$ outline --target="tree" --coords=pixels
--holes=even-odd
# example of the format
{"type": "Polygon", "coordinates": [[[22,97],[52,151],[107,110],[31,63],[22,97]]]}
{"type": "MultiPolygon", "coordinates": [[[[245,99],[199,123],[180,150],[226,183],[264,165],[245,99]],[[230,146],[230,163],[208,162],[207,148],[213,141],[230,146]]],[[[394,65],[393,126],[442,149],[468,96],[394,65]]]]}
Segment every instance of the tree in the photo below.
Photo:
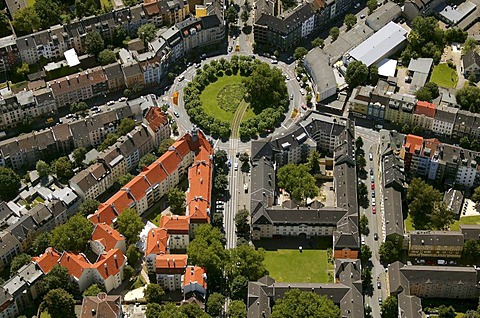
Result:
{"type": "Polygon", "coordinates": [[[438,20],[434,17],[427,17],[425,18],[420,16],[415,18],[411,26],[411,31],[408,37],[408,43],[401,55],[401,59],[406,63],[412,58],[424,57],[425,58],[433,58],[435,64],[439,63],[442,55],[445,42],[443,30],[438,26],[438,20]]]}
{"type": "Polygon", "coordinates": [[[113,63],[117,61],[116,55],[113,50],[107,49],[103,49],[98,55],[98,61],[100,64],[101,65],[107,65],[113,63]]]}
{"type": "Polygon", "coordinates": [[[477,240],[472,239],[468,239],[470,240],[465,241],[463,251],[462,253],[462,257],[467,259],[470,261],[476,261],[478,258],[480,254],[480,246],[477,240]]]}
{"type": "Polygon", "coordinates": [[[457,316],[454,308],[451,306],[440,305],[437,309],[439,318],[454,318],[457,316]]]}
{"type": "Polygon", "coordinates": [[[352,89],[362,84],[367,80],[368,76],[368,69],[366,65],[360,61],[353,61],[348,64],[347,70],[345,76],[345,80],[351,89],[352,89]]]}
{"type": "Polygon", "coordinates": [[[16,197],[18,193],[20,186],[20,178],[12,169],[4,167],[0,167],[0,199],[5,201],[9,201],[16,197]]]}
{"type": "Polygon", "coordinates": [[[363,289],[371,289],[372,281],[372,272],[370,268],[364,267],[361,272],[361,276],[363,289]]]}
{"type": "Polygon", "coordinates": [[[44,253],[46,249],[50,246],[51,234],[48,232],[41,232],[34,240],[32,244],[32,250],[35,255],[39,255],[44,253]]]}
{"type": "Polygon", "coordinates": [[[214,159],[215,164],[218,170],[219,165],[220,166],[224,166],[228,159],[228,156],[225,150],[220,149],[215,152],[214,159]]]}
{"type": "Polygon", "coordinates": [[[85,102],[81,101],[83,102],[73,103],[72,103],[70,107],[70,111],[73,113],[80,113],[84,112],[88,109],[88,105],[85,102]]]}
{"type": "Polygon", "coordinates": [[[185,196],[185,192],[180,189],[176,187],[173,187],[167,194],[167,201],[170,206],[172,213],[181,215],[185,214],[185,202],[186,198],[185,196]]]}
{"type": "Polygon", "coordinates": [[[415,178],[411,182],[407,191],[407,198],[409,213],[416,229],[419,230],[429,228],[430,219],[436,203],[442,201],[443,196],[439,191],[435,189],[420,178],[415,178]]]}
{"type": "Polygon", "coordinates": [[[277,174],[278,182],[278,186],[286,190],[291,196],[294,200],[298,202],[302,202],[308,198],[313,198],[319,194],[319,190],[315,183],[315,178],[310,174],[307,166],[305,165],[287,164],[279,169],[277,174]]]}
{"type": "Polygon", "coordinates": [[[47,292],[54,289],[63,288],[67,290],[71,290],[72,288],[70,279],[70,275],[68,269],[59,265],[55,265],[46,276],[44,280],[45,291],[47,292]]]}
{"type": "Polygon", "coordinates": [[[376,0],[368,0],[367,3],[367,5],[369,13],[370,14],[376,9],[378,5],[376,0]]]}
{"type": "Polygon", "coordinates": [[[149,303],[156,303],[161,304],[162,298],[165,294],[164,290],[163,289],[159,284],[152,283],[147,285],[147,286],[144,290],[144,297],[148,304],[149,303]]]}
{"type": "Polygon", "coordinates": [[[62,13],[61,9],[59,5],[56,1],[46,0],[39,0],[34,2],[34,8],[41,22],[41,27],[45,29],[53,25],[61,23],[62,21],[61,15],[62,13]]]}
{"type": "Polygon", "coordinates": [[[160,156],[167,152],[169,148],[175,141],[174,139],[168,138],[163,140],[162,140],[159,146],[158,151],[159,156],[160,156]]]}
{"type": "Polygon", "coordinates": [[[357,17],[353,14],[346,14],[344,20],[344,24],[346,25],[348,30],[352,28],[357,22],[357,17]]]}
{"type": "Polygon", "coordinates": [[[29,64],[28,64],[24,62],[18,67],[17,67],[16,71],[17,75],[21,76],[23,78],[30,73],[30,71],[29,64]]]}
{"type": "Polygon", "coordinates": [[[185,314],[187,318],[212,318],[208,314],[203,311],[196,303],[189,303],[187,304],[183,304],[183,305],[179,307],[181,313],[185,314]]]}
{"type": "Polygon", "coordinates": [[[445,40],[449,43],[455,42],[459,43],[463,43],[467,40],[468,34],[468,32],[463,30],[460,28],[450,28],[445,31],[445,40]]]}
{"type": "Polygon", "coordinates": [[[250,226],[248,220],[250,213],[249,211],[245,209],[240,209],[236,214],[234,218],[235,224],[238,232],[244,234],[248,234],[250,231],[250,226]]]}
{"type": "Polygon", "coordinates": [[[38,174],[40,178],[46,177],[49,175],[50,171],[50,167],[45,161],[41,160],[38,160],[36,164],[36,169],[38,174]]]}
{"type": "Polygon", "coordinates": [[[85,250],[90,239],[93,228],[92,223],[83,216],[79,214],[76,214],[68,220],[65,224],[58,226],[51,231],[52,236],[51,241],[51,245],[58,251],[64,251],[79,252],[85,250]]]}
{"type": "Polygon", "coordinates": [[[97,284],[93,284],[89,286],[82,294],[84,297],[91,296],[96,296],[103,291],[97,284]]]}
{"type": "Polygon", "coordinates": [[[340,317],[340,309],[327,296],[323,295],[321,296],[313,292],[304,292],[297,289],[293,289],[286,292],[285,293],[282,299],[277,300],[274,306],[273,306],[271,318],[292,317],[328,318],[340,317]]]}
{"type": "Polygon", "coordinates": [[[97,56],[105,47],[105,44],[103,39],[99,33],[95,31],[91,32],[88,32],[85,39],[85,44],[86,52],[89,54],[97,56]]]}
{"type": "Polygon", "coordinates": [[[142,255],[140,251],[135,245],[136,244],[130,244],[128,247],[125,255],[126,255],[129,264],[130,264],[134,266],[137,264],[142,255]]]}
{"type": "Polygon", "coordinates": [[[125,185],[132,180],[135,176],[129,173],[126,173],[119,177],[120,178],[116,181],[118,182],[120,186],[124,186],[125,185]]]}
{"type": "Polygon", "coordinates": [[[81,165],[82,161],[85,160],[87,151],[85,147],[79,147],[75,149],[74,150],[72,154],[72,155],[76,165],[78,166],[81,165]]]}
{"type": "Polygon", "coordinates": [[[477,187],[476,187],[472,195],[471,200],[478,204],[480,201],[480,186],[479,186],[477,187]]]}
{"type": "Polygon", "coordinates": [[[225,302],[225,297],[221,294],[216,292],[209,295],[206,306],[207,310],[206,309],[207,313],[214,317],[220,316],[222,313],[225,302]]]}
{"type": "Polygon", "coordinates": [[[320,172],[320,154],[317,152],[319,151],[314,150],[309,153],[307,165],[308,165],[309,171],[312,175],[314,175],[320,172]]]}
{"type": "Polygon", "coordinates": [[[118,127],[118,133],[121,135],[125,135],[131,131],[132,131],[135,126],[135,122],[133,119],[129,118],[123,118],[121,121],[119,126],[118,127]]]}
{"type": "Polygon", "coordinates": [[[380,247],[379,250],[380,260],[382,263],[386,263],[389,264],[394,262],[398,260],[401,250],[401,246],[389,240],[383,242],[380,247]]]}
{"type": "Polygon", "coordinates": [[[233,300],[229,305],[227,311],[227,317],[230,318],[247,318],[247,311],[246,306],[244,302],[240,300],[233,300]]]}
{"type": "Polygon", "coordinates": [[[73,168],[73,164],[69,159],[68,157],[64,156],[65,157],[61,157],[54,162],[52,166],[52,170],[54,171],[58,178],[63,179],[69,179],[74,176],[73,168]]]}
{"type": "Polygon", "coordinates": [[[360,233],[368,237],[370,230],[368,226],[369,221],[368,220],[367,216],[364,214],[362,214],[361,218],[359,223],[360,233]]]}
{"type": "Polygon", "coordinates": [[[359,136],[355,141],[355,146],[357,150],[357,151],[363,147],[364,143],[362,137],[359,136]]]}
{"type": "Polygon", "coordinates": [[[180,307],[177,307],[175,303],[173,303],[169,302],[163,306],[162,312],[160,314],[157,318],[188,318],[188,316],[181,311],[180,307]]]}
{"type": "Polygon", "coordinates": [[[28,6],[17,10],[14,14],[14,18],[13,23],[14,27],[18,32],[26,34],[31,32],[40,28],[41,21],[38,15],[33,6],[28,6]]]}
{"type": "Polygon", "coordinates": [[[43,300],[43,304],[52,318],[56,318],[75,317],[74,308],[75,302],[73,296],[63,289],[62,288],[58,288],[49,291],[45,296],[43,300]]]}
{"type": "Polygon", "coordinates": [[[85,217],[94,213],[97,209],[100,204],[101,203],[97,200],[89,198],[82,202],[79,208],[78,213],[85,217]]]}
{"type": "Polygon", "coordinates": [[[144,226],[142,221],[136,210],[129,208],[123,210],[117,218],[117,223],[116,221],[118,231],[126,238],[129,243],[135,243],[139,240],[139,235],[144,226]]]}
{"type": "Polygon", "coordinates": [[[336,40],[337,39],[338,39],[340,32],[340,31],[338,27],[332,27],[329,32],[329,34],[332,40],[332,42],[336,40]]]}
{"type": "Polygon", "coordinates": [[[382,314],[381,315],[382,318],[397,318],[398,316],[398,302],[396,297],[391,295],[389,295],[382,304],[381,309],[382,314]]]}
{"type": "Polygon", "coordinates": [[[421,88],[416,92],[416,95],[417,99],[424,101],[431,101],[439,96],[439,91],[438,86],[436,83],[432,82],[428,82],[421,88]]]}
{"type": "Polygon", "coordinates": [[[30,255],[23,253],[14,257],[10,265],[10,271],[11,273],[15,273],[23,266],[31,262],[32,258],[30,255]]]}
{"type": "Polygon", "coordinates": [[[477,41],[473,38],[468,37],[465,41],[465,42],[462,48],[462,54],[465,54],[470,51],[475,49],[477,44],[477,41]]]}
{"type": "Polygon", "coordinates": [[[248,21],[249,17],[249,12],[247,10],[243,10],[241,15],[241,19],[244,24],[248,21]]]}
{"type": "Polygon", "coordinates": [[[144,168],[149,166],[157,160],[157,158],[154,154],[150,153],[148,153],[142,157],[139,161],[139,165],[138,166],[140,170],[143,170],[144,168]]]}
{"type": "Polygon", "coordinates": [[[247,154],[249,153],[244,152],[239,155],[239,161],[242,162],[243,165],[248,164],[248,163],[250,159],[249,155],[247,154]]]}
{"type": "Polygon", "coordinates": [[[147,318],[159,318],[162,313],[162,307],[160,304],[154,303],[148,303],[146,307],[145,316],[147,318]]]}
{"type": "Polygon", "coordinates": [[[370,247],[366,245],[362,245],[361,248],[361,255],[360,257],[363,264],[366,264],[371,257],[372,257],[372,253],[370,247]]]}
{"type": "Polygon", "coordinates": [[[124,280],[128,282],[130,280],[134,273],[134,271],[133,267],[128,264],[124,267],[124,280]]]}
{"type": "Polygon", "coordinates": [[[313,40],[312,39],[311,45],[314,47],[321,47],[321,49],[324,45],[324,40],[318,37],[313,40]]]}
{"type": "Polygon", "coordinates": [[[362,182],[359,182],[357,188],[357,193],[358,199],[359,201],[363,201],[368,200],[368,194],[369,194],[367,186],[362,182]]]}
{"type": "Polygon", "coordinates": [[[449,225],[453,223],[455,218],[455,215],[452,210],[449,209],[445,202],[441,201],[436,203],[432,211],[430,219],[431,227],[438,230],[446,230],[449,226],[449,225]]]}
{"type": "Polygon", "coordinates": [[[368,79],[369,84],[374,85],[376,85],[378,81],[379,76],[378,73],[378,68],[377,64],[373,64],[368,68],[369,72],[368,79]]]}
{"type": "Polygon", "coordinates": [[[220,193],[221,194],[225,192],[228,186],[228,179],[226,175],[224,174],[218,174],[215,176],[214,183],[214,189],[215,191],[220,193]]]}
{"type": "Polygon", "coordinates": [[[102,151],[106,149],[110,146],[116,143],[119,137],[117,134],[113,133],[108,133],[103,141],[98,147],[98,151],[102,151]]]}
{"type": "Polygon", "coordinates": [[[308,52],[308,50],[304,47],[297,47],[294,52],[293,57],[296,60],[301,60],[308,52]]]}
{"type": "Polygon", "coordinates": [[[456,98],[458,103],[461,107],[461,109],[476,113],[480,113],[480,88],[473,86],[465,85],[464,87],[458,90],[456,94],[456,98]]]}
{"type": "Polygon", "coordinates": [[[357,170],[360,171],[364,170],[364,169],[366,166],[366,160],[364,156],[363,155],[359,155],[356,160],[357,160],[356,163],[357,170]]]}
{"type": "Polygon", "coordinates": [[[150,22],[139,27],[137,31],[137,36],[145,42],[149,42],[153,40],[155,38],[156,34],[156,29],[155,25],[151,24],[150,22]]]}
{"type": "Polygon", "coordinates": [[[226,21],[229,23],[234,23],[238,18],[238,13],[233,5],[231,5],[225,12],[224,16],[226,21]]]}

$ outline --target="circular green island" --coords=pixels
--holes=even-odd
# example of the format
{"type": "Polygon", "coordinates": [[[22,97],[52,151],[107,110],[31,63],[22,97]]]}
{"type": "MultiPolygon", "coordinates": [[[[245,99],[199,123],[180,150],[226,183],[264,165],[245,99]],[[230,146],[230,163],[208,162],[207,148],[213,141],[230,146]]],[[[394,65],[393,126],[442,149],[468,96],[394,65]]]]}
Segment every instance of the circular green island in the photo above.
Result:
{"type": "Polygon", "coordinates": [[[284,112],[288,109],[288,93],[282,72],[276,68],[272,68],[266,63],[253,59],[249,56],[240,56],[234,55],[231,60],[222,59],[213,61],[199,69],[193,79],[184,89],[183,99],[185,108],[192,121],[209,134],[225,138],[230,136],[234,138],[250,138],[267,131],[271,131],[281,120],[284,116],[284,112]]]}

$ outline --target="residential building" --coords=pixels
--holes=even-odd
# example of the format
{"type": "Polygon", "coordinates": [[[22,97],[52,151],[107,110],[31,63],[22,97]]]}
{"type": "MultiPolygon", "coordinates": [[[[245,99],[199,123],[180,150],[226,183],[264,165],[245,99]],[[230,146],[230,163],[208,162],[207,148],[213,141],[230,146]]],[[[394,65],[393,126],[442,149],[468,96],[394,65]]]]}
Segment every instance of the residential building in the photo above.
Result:
{"type": "Polygon", "coordinates": [[[383,174],[383,206],[385,218],[385,230],[386,239],[396,242],[398,242],[403,239],[404,233],[403,210],[403,202],[402,198],[404,193],[404,186],[403,186],[405,179],[403,172],[403,162],[392,152],[382,156],[383,174]]]}
{"type": "Polygon", "coordinates": [[[389,122],[395,123],[399,125],[403,125],[406,124],[411,125],[413,118],[413,111],[417,101],[415,96],[411,95],[401,94],[392,94],[389,103],[386,109],[385,116],[385,120],[389,122]]]}
{"type": "Polygon", "coordinates": [[[463,69],[465,77],[468,78],[473,74],[477,79],[480,75],[480,55],[474,50],[470,50],[472,51],[467,52],[462,58],[463,69]]]}
{"type": "Polygon", "coordinates": [[[143,72],[144,80],[145,85],[159,84],[163,78],[164,67],[161,57],[153,52],[146,52],[136,56],[137,61],[139,62],[143,72]]]}
{"type": "Polygon", "coordinates": [[[186,249],[190,242],[190,224],[188,216],[183,216],[174,215],[170,216],[162,216],[161,220],[160,227],[166,229],[169,236],[169,248],[172,250],[186,250],[186,249]]]}
{"type": "Polygon", "coordinates": [[[166,229],[162,228],[156,228],[149,231],[147,235],[145,247],[145,262],[148,273],[156,273],[156,259],[158,255],[169,254],[170,252],[169,243],[170,237],[166,229]]]}
{"type": "Polygon", "coordinates": [[[335,77],[333,70],[331,66],[330,59],[324,52],[321,48],[314,48],[303,58],[303,63],[314,85],[314,92],[316,97],[316,101],[320,102],[336,94],[337,92],[337,85],[335,77]]]}
{"type": "Polygon", "coordinates": [[[463,234],[458,231],[410,231],[409,238],[409,256],[414,257],[426,257],[449,258],[460,258],[463,250],[464,240],[463,234]]]}
{"type": "Polygon", "coordinates": [[[405,2],[403,12],[404,16],[409,20],[412,21],[418,16],[427,16],[431,14],[435,8],[439,4],[443,2],[443,0],[409,0],[405,2]]]}
{"type": "Polygon", "coordinates": [[[109,91],[114,92],[112,91],[117,91],[125,87],[125,78],[124,78],[121,66],[118,62],[117,62],[110,64],[103,67],[108,83],[108,87],[109,91]]]}
{"type": "Polygon", "coordinates": [[[158,284],[163,288],[170,291],[181,290],[183,289],[182,281],[182,277],[188,270],[189,266],[187,266],[188,262],[188,255],[184,254],[160,254],[156,256],[156,261],[155,272],[158,284]]]}
{"type": "Polygon", "coordinates": [[[438,105],[435,110],[435,114],[432,127],[432,132],[441,136],[451,137],[453,133],[454,125],[457,113],[459,112],[458,108],[451,107],[447,106],[438,105]]]}
{"type": "Polygon", "coordinates": [[[352,98],[350,100],[350,111],[354,113],[355,116],[366,118],[368,111],[368,107],[370,103],[372,93],[374,89],[373,87],[365,86],[361,86],[354,89],[352,94],[352,98]]]}
{"type": "Polygon", "coordinates": [[[170,125],[168,123],[168,118],[166,114],[158,107],[150,107],[144,118],[144,122],[148,125],[148,129],[150,130],[150,133],[153,137],[153,145],[156,150],[159,146],[162,140],[166,139],[170,137],[171,133],[170,125]]]}
{"type": "Polygon", "coordinates": [[[475,225],[461,224],[460,226],[460,230],[462,233],[464,237],[464,241],[473,240],[480,240],[480,225],[475,225]]]}
{"type": "Polygon", "coordinates": [[[452,211],[455,215],[456,219],[462,216],[462,211],[464,200],[464,196],[462,192],[462,191],[451,188],[444,193],[443,201],[446,205],[448,209],[452,211]]]}
{"type": "Polygon", "coordinates": [[[131,88],[135,86],[136,85],[140,87],[145,84],[143,75],[142,70],[139,63],[137,61],[133,61],[133,62],[126,64],[122,64],[122,71],[124,75],[125,84],[127,88],[131,88]]]}
{"type": "Polygon", "coordinates": [[[80,318],[102,317],[105,318],[123,318],[122,301],[122,296],[116,295],[108,295],[102,292],[95,296],[85,296],[83,299],[81,309],[80,318]]]}
{"type": "Polygon", "coordinates": [[[413,113],[412,123],[414,127],[416,126],[426,131],[432,131],[433,127],[433,123],[435,115],[435,108],[436,108],[435,104],[424,101],[417,101],[416,106],[413,113]]]}
{"type": "Polygon", "coordinates": [[[402,12],[402,8],[397,4],[393,2],[388,2],[380,6],[369,15],[365,18],[365,24],[371,28],[376,32],[378,31],[391,21],[396,21],[400,16],[402,12]]]}
{"type": "Polygon", "coordinates": [[[2,231],[0,234],[0,240],[1,244],[0,251],[0,268],[3,269],[9,265],[13,258],[22,252],[22,246],[20,240],[9,232],[7,231],[2,231]]]}
{"type": "Polygon", "coordinates": [[[95,225],[90,243],[90,247],[95,254],[100,255],[108,251],[114,249],[119,249],[122,253],[126,254],[126,247],[125,238],[116,230],[105,224],[101,223],[95,225]]]}
{"type": "Polygon", "coordinates": [[[206,300],[207,282],[207,276],[206,271],[202,268],[198,266],[187,266],[185,273],[182,277],[183,289],[184,298],[187,299],[194,294],[199,297],[204,301],[206,300]]]}
{"type": "Polygon", "coordinates": [[[0,39],[0,72],[4,73],[13,69],[21,60],[20,53],[16,43],[16,39],[14,35],[10,35],[0,39]]]}
{"type": "Polygon", "coordinates": [[[177,0],[171,1],[163,0],[159,0],[158,3],[160,8],[160,12],[163,23],[167,25],[172,25],[180,22],[185,20],[185,19],[190,13],[188,2],[184,0],[177,0]]]}
{"type": "MultiPolygon", "coordinates": [[[[177,26],[172,26],[166,30],[162,31],[161,36],[165,41],[171,51],[168,55],[168,63],[172,64],[184,55],[184,44],[182,39],[181,33],[177,26]]],[[[157,51],[157,54],[162,53],[163,49],[162,51],[157,51]]]]}
{"type": "Polygon", "coordinates": [[[222,21],[215,15],[208,15],[208,16],[197,18],[192,17],[176,24],[177,27],[180,31],[184,45],[184,52],[186,53],[196,48],[215,44],[219,43],[223,40],[225,35],[222,21]]]}

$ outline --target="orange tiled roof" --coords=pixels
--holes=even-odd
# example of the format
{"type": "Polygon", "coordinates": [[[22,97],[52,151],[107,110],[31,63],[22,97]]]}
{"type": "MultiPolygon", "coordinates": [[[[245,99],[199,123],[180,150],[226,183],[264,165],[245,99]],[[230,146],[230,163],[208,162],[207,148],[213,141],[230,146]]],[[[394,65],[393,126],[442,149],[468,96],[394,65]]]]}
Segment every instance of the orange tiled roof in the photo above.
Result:
{"type": "Polygon", "coordinates": [[[157,255],[156,258],[156,267],[157,269],[161,268],[168,269],[182,269],[184,270],[187,265],[188,257],[188,255],[184,254],[164,254],[162,255],[157,255]]]}
{"type": "Polygon", "coordinates": [[[189,228],[189,217],[187,216],[182,216],[175,215],[171,216],[162,216],[160,226],[161,228],[165,228],[168,232],[169,234],[171,233],[182,234],[188,234],[189,228]]]}
{"type": "Polygon", "coordinates": [[[59,263],[62,266],[68,269],[70,275],[80,280],[80,278],[84,270],[92,268],[92,264],[88,260],[83,254],[76,254],[68,252],[64,252],[60,258],[59,263]]]}
{"type": "Polygon", "coordinates": [[[436,105],[435,104],[424,101],[418,101],[415,110],[415,114],[424,115],[428,117],[434,118],[435,114],[436,105]]]}
{"type": "Polygon", "coordinates": [[[167,251],[168,240],[169,236],[166,229],[162,228],[157,228],[149,231],[147,238],[145,252],[145,256],[152,254],[157,254],[166,253],[167,251]]]}
{"type": "Polygon", "coordinates": [[[206,289],[206,281],[204,275],[206,273],[204,269],[198,266],[188,266],[185,272],[184,279],[184,286],[186,286],[192,283],[197,283],[202,286],[206,289]]]}
{"type": "Polygon", "coordinates": [[[146,176],[146,177],[151,185],[153,185],[157,183],[159,184],[164,181],[167,177],[167,173],[166,172],[161,164],[161,160],[157,158],[157,160],[145,169],[141,174],[146,176]]]}
{"type": "Polygon", "coordinates": [[[117,213],[115,211],[112,207],[112,206],[105,203],[102,203],[97,210],[93,215],[89,216],[89,219],[93,224],[104,223],[111,225],[113,224],[113,220],[117,217],[117,213]]]}
{"type": "Polygon", "coordinates": [[[139,175],[135,177],[132,180],[124,186],[124,189],[128,189],[135,199],[135,200],[139,201],[146,195],[146,191],[150,188],[150,185],[144,176],[140,175],[139,175]]]}
{"type": "Polygon", "coordinates": [[[112,228],[108,224],[102,223],[96,225],[92,235],[92,240],[99,241],[106,248],[104,249],[108,251],[115,248],[116,244],[120,241],[126,240],[119,232],[112,228]]]}
{"type": "Polygon", "coordinates": [[[173,174],[177,169],[182,160],[182,159],[175,151],[171,151],[169,150],[159,158],[164,168],[169,175],[173,174]]]}
{"type": "Polygon", "coordinates": [[[183,158],[188,154],[190,153],[191,149],[190,150],[189,145],[187,141],[186,140],[181,140],[183,139],[176,141],[171,147],[175,148],[177,153],[183,158]]]}
{"type": "Polygon", "coordinates": [[[415,151],[421,151],[421,150],[423,143],[423,139],[422,137],[410,134],[406,136],[405,147],[408,148],[409,148],[409,153],[415,153],[415,151]]]}
{"type": "Polygon", "coordinates": [[[150,108],[145,116],[145,118],[152,130],[156,131],[162,126],[166,124],[168,119],[167,115],[158,107],[150,107],[150,108]]]}
{"type": "Polygon", "coordinates": [[[145,0],[144,3],[144,8],[149,16],[151,16],[159,13],[160,11],[159,7],[156,1],[157,0],[145,0]]]}
{"type": "Polygon", "coordinates": [[[106,279],[110,276],[116,275],[119,271],[120,267],[125,263],[125,257],[122,252],[118,249],[113,249],[104,254],[102,254],[92,267],[96,269],[101,274],[104,279],[106,279]]]}
{"type": "Polygon", "coordinates": [[[61,255],[57,252],[51,247],[50,247],[46,249],[45,253],[44,253],[37,257],[33,257],[32,260],[40,267],[44,274],[48,274],[53,267],[58,264],[60,256],[61,255]]]}
{"type": "MultiPolygon", "coordinates": [[[[208,212],[210,208],[211,190],[212,181],[211,178],[211,166],[209,162],[197,162],[190,168],[188,173],[189,179],[189,190],[186,196],[186,198],[188,209],[188,214],[193,222],[198,222],[205,223],[209,221],[208,212]]],[[[205,152],[204,150],[199,153],[205,152]]]]}

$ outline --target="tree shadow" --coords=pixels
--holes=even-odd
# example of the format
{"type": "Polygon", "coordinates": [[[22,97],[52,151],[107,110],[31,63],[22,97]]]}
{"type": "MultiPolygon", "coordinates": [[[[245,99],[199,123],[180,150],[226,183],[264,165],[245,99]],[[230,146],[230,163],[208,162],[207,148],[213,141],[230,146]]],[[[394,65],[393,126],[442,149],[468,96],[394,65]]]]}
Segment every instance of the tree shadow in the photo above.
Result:
{"type": "Polygon", "coordinates": [[[247,35],[252,33],[252,26],[248,25],[246,25],[242,28],[242,32],[247,35]]]}

